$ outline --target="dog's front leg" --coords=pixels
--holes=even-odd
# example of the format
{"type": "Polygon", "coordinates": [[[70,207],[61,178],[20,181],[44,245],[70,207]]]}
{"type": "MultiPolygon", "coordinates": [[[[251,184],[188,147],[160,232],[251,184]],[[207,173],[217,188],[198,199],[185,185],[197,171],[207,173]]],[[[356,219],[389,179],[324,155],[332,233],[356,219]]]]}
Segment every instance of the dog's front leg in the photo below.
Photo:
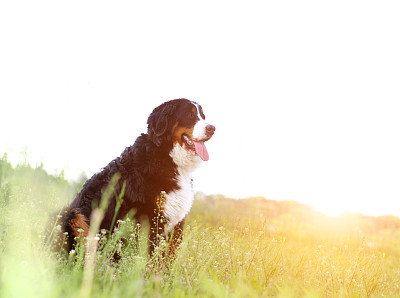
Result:
{"type": "Polygon", "coordinates": [[[180,245],[182,241],[183,235],[183,230],[185,223],[185,217],[183,220],[179,222],[169,234],[168,239],[169,246],[168,255],[169,260],[171,260],[175,259],[176,255],[176,251],[180,245]]]}

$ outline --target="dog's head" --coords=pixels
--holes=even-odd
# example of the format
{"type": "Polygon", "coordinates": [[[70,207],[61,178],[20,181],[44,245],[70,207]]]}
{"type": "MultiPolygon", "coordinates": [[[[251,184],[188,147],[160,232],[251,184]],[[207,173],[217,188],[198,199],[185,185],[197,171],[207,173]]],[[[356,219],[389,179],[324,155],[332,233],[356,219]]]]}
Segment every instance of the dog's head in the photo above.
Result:
{"type": "Polygon", "coordinates": [[[179,144],[182,147],[189,151],[191,151],[198,155],[204,161],[208,160],[208,153],[206,148],[204,142],[209,140],[213,135],[215,130],[214,126],[207,123],[201,106],[195,102],[184,99],[176,99],[164,103],[153,110],[149,117],[147,122],[148,126],[148,134],[151,140],[158,146],[160,146],[165,143],[179,144]]]}

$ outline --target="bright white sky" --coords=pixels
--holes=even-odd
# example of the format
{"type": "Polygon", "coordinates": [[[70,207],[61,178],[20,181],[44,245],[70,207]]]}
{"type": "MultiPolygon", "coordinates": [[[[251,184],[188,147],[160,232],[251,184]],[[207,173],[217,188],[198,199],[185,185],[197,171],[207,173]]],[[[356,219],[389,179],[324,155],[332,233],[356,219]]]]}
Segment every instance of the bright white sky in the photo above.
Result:
{"type": "Polygon", "coordinates": [[[308,204],[329,214],[337,214],[346,210],[374,215],[391,214],[400,215],[400,7],[399,1],[215,1],[120,1],[116,2],[94,1],[1,1],[0,6],[0,153],[9,152],[10,157],[17,163],[21,149],[27,147],[32,163],[43,161],[47,170],[64,169],[68,178],[77,178],[82,171],[90,176],[132,144],[139,133],[145,132],[147,118],[152,109],[167,100],[183,97],[202,103],[208,121],[217,127],[215,136],[208,144],[210,159],[195,174],[195,188],[208,194],[219,193],[236,198],[259,195],[276,200],[289,199],[308,204]]]}

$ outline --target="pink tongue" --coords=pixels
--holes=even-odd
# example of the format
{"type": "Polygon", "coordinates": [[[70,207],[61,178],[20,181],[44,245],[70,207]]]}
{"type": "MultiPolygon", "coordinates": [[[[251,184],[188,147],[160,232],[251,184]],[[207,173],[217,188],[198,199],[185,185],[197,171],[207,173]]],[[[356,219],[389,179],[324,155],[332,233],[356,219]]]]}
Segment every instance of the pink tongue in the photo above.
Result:
{"type": "Polygon", "coordinates": [[[195,150],[198,156],[204,161],[208,161],[209,159],[209,155],[205,145],[204,142],[201,142],[193,141],[195,145],[195,150]]]}

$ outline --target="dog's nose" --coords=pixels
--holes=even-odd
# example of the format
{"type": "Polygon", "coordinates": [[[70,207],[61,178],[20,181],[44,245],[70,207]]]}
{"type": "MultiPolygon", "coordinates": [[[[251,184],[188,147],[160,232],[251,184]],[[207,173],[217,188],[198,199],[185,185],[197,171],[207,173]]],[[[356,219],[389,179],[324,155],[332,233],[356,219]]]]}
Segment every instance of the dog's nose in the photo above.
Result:
{"type": "Polygon", "coordinates": [[[207,134],[212,134],[214,133],[216,128],[214,128],[216,127],[212,125],[208,125],[207,124],[206,129],[207,134]]]}

